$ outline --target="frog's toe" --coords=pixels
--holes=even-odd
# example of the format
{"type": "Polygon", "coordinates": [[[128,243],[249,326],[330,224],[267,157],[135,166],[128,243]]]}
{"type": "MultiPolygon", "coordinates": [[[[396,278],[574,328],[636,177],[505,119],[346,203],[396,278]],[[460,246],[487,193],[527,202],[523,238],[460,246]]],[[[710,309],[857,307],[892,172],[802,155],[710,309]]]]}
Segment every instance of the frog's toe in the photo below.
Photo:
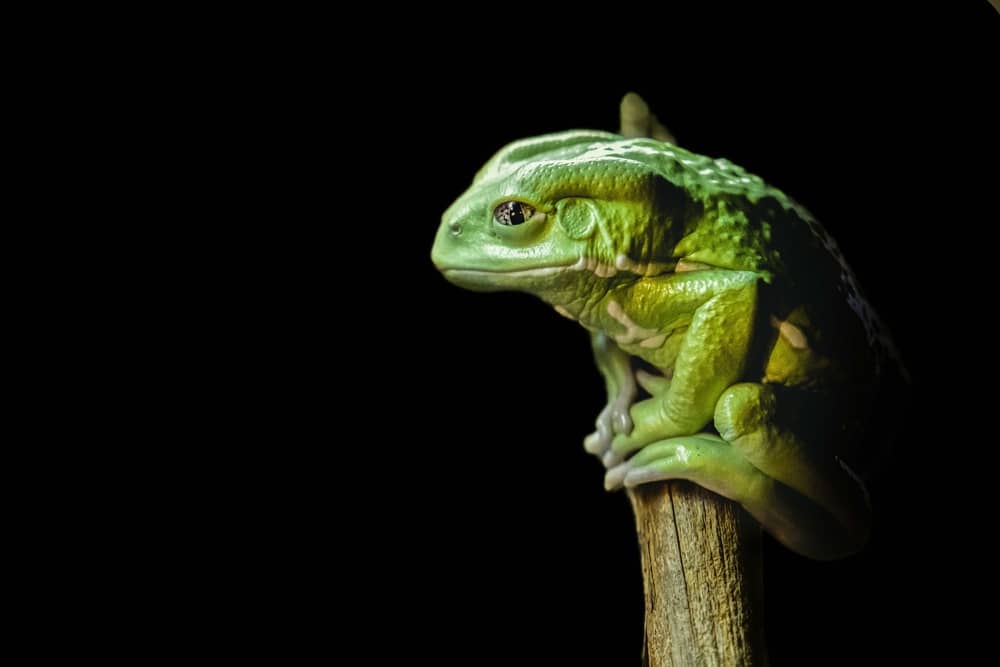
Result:
{"type": "Polygon", "coordinates": [[[609,419],[612,432],[617,435],[621,434],[626,435],[630,433],[633,429],[633,422],[630,414],[630,410],[632,403],[631,397],[625,397],[621,396],[608,406],[610,409],[609,419]]]}
{"type": "Polygon", "coordinates": [[[601,459],[603,465],[607,468],[617,465],[624,460],[624,456],[615,451],[611,448],[612,438],[611,434],[600,430],[587,436],[584,440],[584,447],[587,452],[593,454],[601,459]]]}
{"type": "Polygon", "coordinates": [[[619,455],[611,453],[611,445],[615,435],[630,433],[634,426],[629,412],[631,405],[631,397],[621,396],[605,405],[595,423],[597,429],[584,439],[584,447],[587,452],[595,455],[602,459],[606,466],[615,464],[622,459],[619,455]]]}
{"type": "Polygon", "coordinates": [[[605,475],[604,486],[607,491],[613,491],[621,488],[627,475],[631,470],[631,465],[626,461],[609,468],[605,475]]]}
{"type": "Polygon", "coordinates": [[[612,440],[610,432],[603,433],[600,429],[584,437],[584,449],[589,453],[597,456],[602,457],[609,448],[612,440]]]}
{"type": "Polygon", "coordinates": [[[609,469],[622,463],[624,459],[624,456],[609,448],[604,454],[602,458],[602,462],[605,467],[609,469]]]}

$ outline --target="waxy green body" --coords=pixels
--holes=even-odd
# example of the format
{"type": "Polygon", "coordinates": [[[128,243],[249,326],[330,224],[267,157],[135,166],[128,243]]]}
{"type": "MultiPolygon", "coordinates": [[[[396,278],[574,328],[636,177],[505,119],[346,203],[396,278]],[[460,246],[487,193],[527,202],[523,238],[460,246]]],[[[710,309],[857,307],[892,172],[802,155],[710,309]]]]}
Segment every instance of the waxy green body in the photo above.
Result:
{"type": "Polygon", "coordinates": [[[444,214],[431,256],[448,280],[472,290],[521,290],[538,296],[591,332],[596,362],[606,382],[609,400],[584,446],[608,467],[604,483],[610,489],[667,479],[688,479],[742,504],[774,536],[798,552],[817,558],[834,558],[858,550],[868,537],[870,510],[860,476],[879,459],[888,435],[881,426],[881,399],[902,376],[892,345],[832,239],[810,215],[778,190],[727,161],[711,159],[653,139],[628,139],[602,132],[573,131],[518,141],[502,149],[477,174],[472,185],[444,214]],[[636,370],[636,357],[651,371],[636,370]],[[651,395],[639,401],[639,386],[651,395]]]}

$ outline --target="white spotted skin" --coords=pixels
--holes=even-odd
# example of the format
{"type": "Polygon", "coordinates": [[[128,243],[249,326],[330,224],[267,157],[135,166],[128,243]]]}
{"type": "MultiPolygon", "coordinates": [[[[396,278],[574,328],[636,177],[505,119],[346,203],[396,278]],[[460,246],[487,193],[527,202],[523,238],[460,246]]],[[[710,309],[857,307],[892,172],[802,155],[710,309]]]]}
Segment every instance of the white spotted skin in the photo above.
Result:
{"type": "Polygon", "coordinates": [[[564,317],[572,321],[576,321],[577,318],[567,309],[563,306],[558,304],[554,306],[554,310],[559,314],[564,317]]]}
{"type": "Polygon", "coordinates": [[[612,338],[621,345],[632,345],[637,344],[641,347],[649,349],[655,348],[662,344],[666,337],[655,330],[639,326],[629,316],[618,302],[614,300],[610,300],[607,305],[607,313],[626,330],[622,332],[611,333],[612,338]]]}
{"type": "Polygon", "coordinates": [[[771,323],[778,331],[780,336],[793,348],[797,350],[804,350],[808,349],[808,342],[805,333],[798,327],[794,324],[788,321],[783,321],[772,315],[770,319],[771,323]]]}

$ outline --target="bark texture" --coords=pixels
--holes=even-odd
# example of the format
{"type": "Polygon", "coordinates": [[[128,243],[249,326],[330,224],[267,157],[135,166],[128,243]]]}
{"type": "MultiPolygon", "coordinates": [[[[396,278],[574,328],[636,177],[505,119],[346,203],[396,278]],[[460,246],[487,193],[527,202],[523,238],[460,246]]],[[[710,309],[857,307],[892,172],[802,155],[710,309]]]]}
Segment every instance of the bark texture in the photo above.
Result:
{"type": "Polygon", "coordinates": [[[641,486],[629,492],[635,516],[640,545],[646,604],[644,663],[650,667],[734,666],[758,667],[766,664],[762,619],[762,592],[759,527],[738,505],[684,480],[641,486]]]}

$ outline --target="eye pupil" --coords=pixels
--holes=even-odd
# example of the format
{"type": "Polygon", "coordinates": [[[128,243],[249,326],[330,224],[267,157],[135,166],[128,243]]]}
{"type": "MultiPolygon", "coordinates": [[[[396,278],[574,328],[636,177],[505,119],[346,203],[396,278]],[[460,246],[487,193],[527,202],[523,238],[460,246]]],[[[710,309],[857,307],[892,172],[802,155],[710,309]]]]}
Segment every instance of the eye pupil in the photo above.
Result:
{"type": "Polygon", "coordinates": [[[501,204],[494,210],[494,218],[499,224],[508,226],[515,225],[519,225],[527,221],[534,215],[535,210],[529,205],[514,201],[509,201],[501,204]]]}

